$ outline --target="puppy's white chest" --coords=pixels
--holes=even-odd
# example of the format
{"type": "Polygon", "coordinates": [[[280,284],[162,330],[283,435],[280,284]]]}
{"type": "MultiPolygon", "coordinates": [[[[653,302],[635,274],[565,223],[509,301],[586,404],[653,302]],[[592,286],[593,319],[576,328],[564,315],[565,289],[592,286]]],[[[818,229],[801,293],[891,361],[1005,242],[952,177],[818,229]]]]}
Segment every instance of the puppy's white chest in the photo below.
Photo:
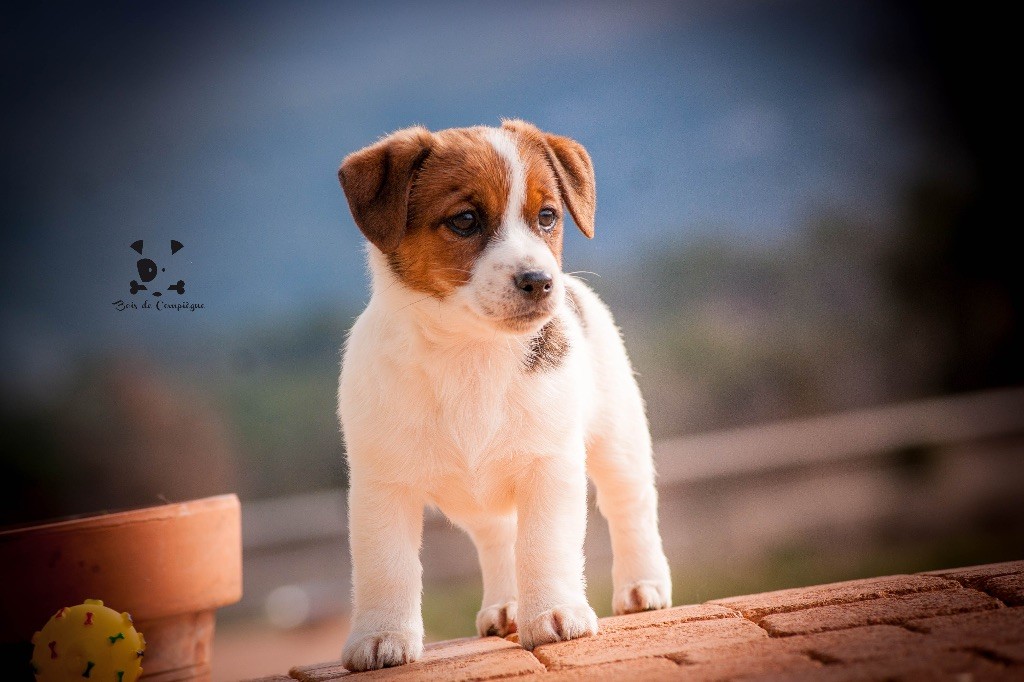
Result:
{"type": "Polygon", "coordinates": [[[431,501],[450,514],[470,513],[505,505],[511,500],[511,465],[516,456],[514,433],[520,417],[509,410],[516,387],[505,377],[486,376],[471,371],[472,363],[440,372],[436,366],[407,375],[407,383],[416,385],[416,391],[403,391],[402,406],[396,411],[414,455],[410,460],[421,488],[431,501]]]}
{"type": "Polygon", "coordinates": [[[583,438],[583,406],[587,392],[580,352],[565,353],[556,367],[530,367],[528,342],[520,339],[447,339],[444,344],[405,329],[372,306],[354,328],[346,354],[341,390],[340,411],[348,440],[350,466],[376,478],[417,489],[448,512],[453,506],[477,512],[509,504],[517,475],[529,470],[536,457],[560,456],[578,452],[583,438]]]}
{"type": "Polygon", "coordinates": [[[451,447],[456,458],[471,468],[478,465],[490,449],[499,448],[507,441],[510,395],[515,389],[512,378],[499,373],[480,372],[479,362],[469,361],[464,363],[452,362],[443,367],[433,366],[425,372],[426,387],[433,395],[431,414],[423,415],[433,422],[434,437],[440,442],[446,442],[451,447]]]}

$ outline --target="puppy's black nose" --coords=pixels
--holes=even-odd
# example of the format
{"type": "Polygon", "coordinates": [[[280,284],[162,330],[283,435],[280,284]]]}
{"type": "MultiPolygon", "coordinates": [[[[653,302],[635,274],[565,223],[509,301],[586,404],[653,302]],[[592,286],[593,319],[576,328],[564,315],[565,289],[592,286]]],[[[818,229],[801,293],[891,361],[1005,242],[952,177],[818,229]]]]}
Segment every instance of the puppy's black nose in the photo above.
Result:
{"type": "Polygon", "coordinates": [[[549,295],[553,287],[553,278],[550,273],[543,271],[529,271],[520,273],[515,276],[515,281],[517,288],[523,292],[528,298],[538,301],[549,295]]]}

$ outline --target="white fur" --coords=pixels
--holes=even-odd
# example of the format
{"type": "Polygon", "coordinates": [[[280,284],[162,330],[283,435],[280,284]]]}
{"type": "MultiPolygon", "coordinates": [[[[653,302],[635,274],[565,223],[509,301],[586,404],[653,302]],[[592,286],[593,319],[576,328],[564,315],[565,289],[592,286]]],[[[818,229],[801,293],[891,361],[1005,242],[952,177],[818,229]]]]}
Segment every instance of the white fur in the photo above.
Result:
{"type": "Polygon", "coordinates": [[[520,157],[515,141],[507,130],[496,128],[486,128],[484,134],[487,140],[503,159],[508,167],[510,185],[509,198],[503,217],[503,222],[507,224],[516,220],[521,220],[521,209],[525,201],[526,189],[525,168],[520,157]]]}
{"type": "Polygon", "coordinates": [[[524,647],[596,633],[597,621],[585,598],[582,547],[586,524],[586,474],[595,481],[600,509],[609,520],[613,547],[614,610],[619,613],[671,605],[671,584],[658,530],[650,441],[642,400],[619,334],[606,307],[584,283],[560,272],[552,254],[522,221],[521,161],[506,131],[496,131],[489,138],[509,164],[513,190],[501,230],[505,236],[483,250],[469,282],[443,301],[408,289],[392,274],[382,253],[368,246],[373,295],[347,339],[339,387],[339,413],[346,441],[350,475],[350,536],[353,564],[353,622],[342,660],[348,669],[363,670],[416,660],[422,654],[421,567],[419,560],[423,505],[435,505],[470,534],[479,552],[485,593],[477,624],[480,633],[506,634],[515,620],[524,647]],[[511,331],[485,306],[501,307],[514,271],[525,266],[548,268],[557,277],[549,315],[521,330],[511,331]],[[553,315],[560,316],[571,348],[556,368],[525,372],[524,363],[531,336],[553,315]],[[584,325],[571,308],[564,287],[569,286],[583,307],[584,325]]]}

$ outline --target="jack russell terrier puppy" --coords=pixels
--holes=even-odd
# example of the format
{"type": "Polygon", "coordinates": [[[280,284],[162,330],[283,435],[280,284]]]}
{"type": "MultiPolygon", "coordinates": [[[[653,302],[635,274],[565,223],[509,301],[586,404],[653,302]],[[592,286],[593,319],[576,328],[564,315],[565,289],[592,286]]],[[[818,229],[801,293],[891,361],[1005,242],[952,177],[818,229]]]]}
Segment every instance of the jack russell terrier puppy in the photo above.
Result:
{"type": "Polygon", "coordinates": [[[349,517],[353,580],[352,630],[343,650],[343,664],[355,671],[398,665],[419,659],[423,650],[421,540],[424,505],[434,505],[469,534],[478,551],[484,586],[483,603],[475,621],[480,636],[516,633],[525,648],[595,634],[599,624],[585,596],[583,547],[587,508],[587,474],[596,486],[598,507],[609,522],[613,553],[614,612],[618,614],[670,607],[672,584],[659,533],[650,436],[643,402],[618,330],[608,309],[583,282],[561,271],[564,208],[587,238],[594,233],[595,180],[588,152],[575,140],[543,132],[524,121],[508,120],[500,128],[478,127],[430,132],[421,126],[400,130],[345,158],[338,175],[355,222],[367,239],[373,295],[347,338],[340,379],[338,412],[346,444],[350,478],[349,517]]]}

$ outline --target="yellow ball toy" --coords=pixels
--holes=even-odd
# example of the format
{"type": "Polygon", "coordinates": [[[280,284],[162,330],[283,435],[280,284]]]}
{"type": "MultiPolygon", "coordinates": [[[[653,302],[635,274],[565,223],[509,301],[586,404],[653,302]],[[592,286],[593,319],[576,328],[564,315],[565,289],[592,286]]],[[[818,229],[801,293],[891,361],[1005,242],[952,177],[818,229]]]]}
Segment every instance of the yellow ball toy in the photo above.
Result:
{"type": "Polygon", "coordinates": [[[32,665],[38,682],[61,682],[86,679],[102,682],[134,682],[142,673],[141,662],[145,647],[144,636],[133,627],[131,616],[126,612],[119,613],[103,605],[103,601],[87,599],[83,604],[59,609],[32,639],[33,647],[32,665]]]}

